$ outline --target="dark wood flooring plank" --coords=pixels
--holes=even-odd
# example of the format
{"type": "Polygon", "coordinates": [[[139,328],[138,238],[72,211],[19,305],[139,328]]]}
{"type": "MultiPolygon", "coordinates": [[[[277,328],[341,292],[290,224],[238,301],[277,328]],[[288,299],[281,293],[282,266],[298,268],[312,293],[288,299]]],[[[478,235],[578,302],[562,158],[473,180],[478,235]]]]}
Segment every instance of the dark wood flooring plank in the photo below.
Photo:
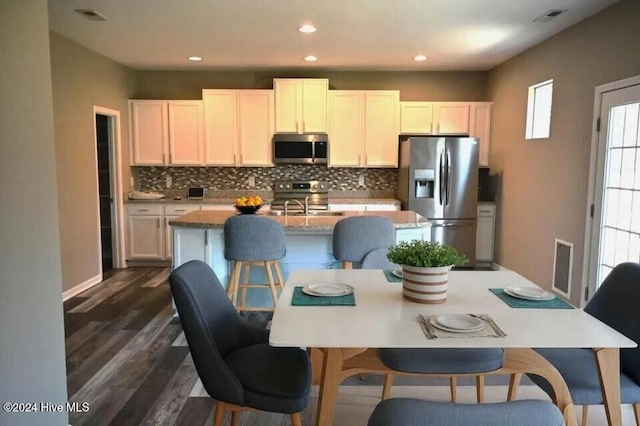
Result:
{"type": "Polygon", "coordinates": [[[63,302],[63,312],[67,312],[74,308],[88,299],[87,297],[73,296],[75,297],[70,298],[63,302]]]}
{"type": "Polygon", "coordinates": [[[132,281],[136,276],[140,275],[148,270],[148,268],[126,268],[124,269],[120,269],[107,279],[103,279],[100,283],[81,293],[77,296],[84,297],[91,297],[98,292],[106,288],[114,282],[117,281],[132,281]]]}
{"type": "Polygon", "coordinates": [[[143,421],[143,424],[165,424],[170,425],[174,424],[185,404],[193,387],[198,379],[198,376],[194,365],[188,356],[176,372],[143,421]]]}
{"type": "Polygon", "coordinates": [[[118,330],[113,333],[112,337],[99,347],[99,349],[93,352],[79,363],[74,365],[67,377],[67,383],[68,395],[74,395],[80,391],[89,381],[102,371],[107,364],[112,361],[117,354],[129,343],[136,333],[134,330],[118,330]]]}
{"type": "Polygon", "coordinates": [[[188,348],[184,347],[180,348],[169,348],[143,382],[111,421],[110,424],[115,426],[124,425],[138,425],[144,418],[157,399],[161,394],[180,366],[189,352],[188,348]]]}
{"type": "Polygon", "coordinates": [[[189,397],[184,405],[175,422],[175,426],[198,426],[211,424],[207,422],[212,414],[215,404],[213,399],[206,397],[189,397]]]}
{"type": "Polygon", "coordinates": [[[90,321],[82,328],[65,339],[65,344],[66,354],[69,355],[108,324],[108,321],[90,321]]]}
{"type": "Polygon", "coordinates": [[[131,294],[136,293],[143,292],[140,294],[146,294],[150,292],[150,289],[143,289],[142,286],[149,280],[154,278],[158,274],[159,270],[157,269],[150,269],[132,279],[129,287],[105,300],[105,303],[112,304],[119,304],[126,301],[130,299],[131,294]]]}
{"type": "Polygon", "coordinates": [[[108,423],[124,405],[142,383],[147,375],[152,371],[158,361],[169,348],[171,343],[182,330],[179,326],[169,324],[171,320],[169,309],[165,309],[142,330],[136,333],[135,337],[123,348],[70,399],[74,401],[92,401],[92,406],[88,416],[69,416],[79,424],[93,424],[98,421],[108,423]]]}
{"type": "Polygon", "coordinates": [[[103,288],[99,291],[95,293],[84,302],[75,307],[68,312],[70,313],[85,313],[89,311],[93,308],[113,295],[119,292],[125,288],[130,285],[130,281],[114,281],[108,286],[103,288]]]}
{"type": "MultiPolygon", "coordinates": [[[[142,311],[125,326],[126,329],[141,329],[147,325],[151,320],[157,316],[160,311],[164,310],[170,305],[171,299],[170,292],[167,287],[153,289],[157,290],[150,294],[146,301],[142,311]]],[[[169,315],[173,316],[173,311],[170,307],[169,311],[169,315]]]]}
{"type": "Polygon", "coordinates": [[[156,287],[162,284],[167,283],[168,283],[168,278],[170,274],[171,270],[170,268],[165,268],[152,279],[143,284],[143,287],[156,287]]]}

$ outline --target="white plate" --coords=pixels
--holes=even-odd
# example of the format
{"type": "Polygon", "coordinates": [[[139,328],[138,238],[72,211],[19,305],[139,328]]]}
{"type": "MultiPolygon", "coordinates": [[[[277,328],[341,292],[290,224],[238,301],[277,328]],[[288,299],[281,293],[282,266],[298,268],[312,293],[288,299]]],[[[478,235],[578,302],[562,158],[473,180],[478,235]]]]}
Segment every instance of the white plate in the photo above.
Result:
{"type": "Polygon", "coordinates": [[[432,325],[443,330],[453,332],[459,332],[463,333],[480,331],[486,327],[486,322],[480,319],[464,314],[444,314],[429,318],[432,325]]]}
{"type": "Polygon", "coordinates": [[[302,290],[305,294],[313,296],[327,296],[331,297],[342,296],[347,295],[353,293],[354,289],[352,286],[342,283],[335,283],[331,284],[311,284],[303,287],[302,290]]]}
{"type": "Polygon", "coordinates": [[[403,278],[403,270],[401,268],[397,268],[391,271],[391,273],[395,276],[399,278],[403,278]]]}
{"type": "Polygon", "coordinates": [[[541,301],[552,300],[556,297],[554,294],[535,287],[508,287],[503,290],[510,296],[522,299],[533,301],[541,301]]]}

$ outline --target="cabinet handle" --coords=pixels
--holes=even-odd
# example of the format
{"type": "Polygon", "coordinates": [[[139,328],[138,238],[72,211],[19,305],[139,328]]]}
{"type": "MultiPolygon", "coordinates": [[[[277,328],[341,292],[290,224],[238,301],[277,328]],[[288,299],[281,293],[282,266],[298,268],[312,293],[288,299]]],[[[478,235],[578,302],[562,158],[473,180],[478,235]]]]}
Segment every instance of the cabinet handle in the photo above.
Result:
{"type": "Polygon", "coordinates": [[[169,163],[172,164],[173,164],[173,160],[172,153],[169,153],[169,163]]]}
{"type": "Polygon", "coordinates": [[[242,159],[242,154],[240,152],[239,156],[240,160],[240,163],[241,165],[243,160],[242,159]]]}
{"type": "Polygon", "coordinates": [[[208,246],[208,233],[209,232],[205,231],[205,246],[208,246]]]}
{"type": "Polygon", "coordinates": [[[150,210],[146,209],[139,209],[136,211],[141,212],[147,212],[150,210]]]}
{"type": "Polygon", "coordinates": [[[306,132],[305,131],[306,125],[306,123],[303,119],[302,124],[302,133],[306,132]]]}
{"type": "Polygon", "coordinates": [[[183,209],[177,209],[174,211],[179,212],[183,212],[187,210],[183,209]]]}
{"type": "Polygon", "coordinates": [[[358,165],[362,165],[362,156],[363,155],[359,154],[358,159],[358,165]]]}
{"type": "Polygon", "coordinates": [[[439,133],[439,123],[437,123],[436,126],[436,133],[440,134],[439,133]]]}
{"type": "Polygon", "coordinates": [[[296,132],[298,133],[300,132],[299,127],[300,129],[299,123],[300,125],[299,121],[296,121],[296,132]]]}
{"type": "Polygon", "coordinates": [[[166,154],[163,153],[162,156],[162,163],[165,164],[166,164],[166,154]]]}
{"type": "Polygon", "coordinates": [[[491,210],[480,210],[480,213],[491,213],[491,210]]]}
{"type": "Polygon", "coordinates": [[[368,165],[368,156],[369,155],[365,154],[365,160],[364,165],[368,165]]]}
{"type": "Polygon", "coordinates": [[[157,227],[160,228],[160,218],[157,218],[157,227]]]}
{"type": "Polygon", "coordinates": [[[233,157],[233,161],[234,165],[237,164],[236,158],[236,154],[234,152],[233,157]]]}
{"type": "Polygon", "coordinates": [[[433,134],[433,122],[430,123],[430,128],[429,133],[433,134]]]}

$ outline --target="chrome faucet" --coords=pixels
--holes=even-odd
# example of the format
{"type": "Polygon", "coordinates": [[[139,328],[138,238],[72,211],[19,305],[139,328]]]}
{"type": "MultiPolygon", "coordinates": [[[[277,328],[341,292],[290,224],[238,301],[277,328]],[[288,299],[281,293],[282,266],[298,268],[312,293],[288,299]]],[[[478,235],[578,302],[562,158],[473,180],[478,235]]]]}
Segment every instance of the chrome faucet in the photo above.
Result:
{"type": "Polygon", "coordinates": [[[304,201],[304,205],[299,201],[297,199],[293,199],[287,200],[284,202],[284,215],[287,216],[288,214],[288,206],[290,202],[294,202],[298,204],[303,210],[304,214],[307,215],[309,214],[308,205],[309,197],[305,197],[304,201]]]}

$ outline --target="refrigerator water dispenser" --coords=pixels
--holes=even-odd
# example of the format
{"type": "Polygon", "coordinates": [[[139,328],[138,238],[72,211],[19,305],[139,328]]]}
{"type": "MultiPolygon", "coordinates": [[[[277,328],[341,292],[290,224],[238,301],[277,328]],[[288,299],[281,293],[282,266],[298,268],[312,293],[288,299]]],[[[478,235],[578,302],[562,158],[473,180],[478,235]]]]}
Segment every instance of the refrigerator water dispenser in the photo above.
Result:
{"type": "Polygon", "coordinates": [[[414,172],[414,198],[434,198],[435,173],[435,169],[416,169],[414,172]]]}

